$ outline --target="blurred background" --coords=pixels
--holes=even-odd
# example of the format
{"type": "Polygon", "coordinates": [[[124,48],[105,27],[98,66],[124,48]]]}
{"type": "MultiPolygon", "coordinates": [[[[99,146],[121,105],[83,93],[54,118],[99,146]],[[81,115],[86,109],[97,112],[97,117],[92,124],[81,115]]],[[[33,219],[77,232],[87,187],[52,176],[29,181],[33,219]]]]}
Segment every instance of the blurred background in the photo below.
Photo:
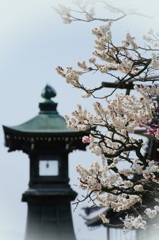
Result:
{"type": "MultiPolygon", "coordinates": [[[[23,152],[14,152],[8,153],[4,145],[4,137],[2,125],[10,126],[17,125],[26,121],[33,117],[39,112],[38,105],[42,100],[41,93],[46,84],[50,84],[57,92],[57,96],[54,100],[58,103],[58,110],[61,115],[70,114],[76,107],[77,103],[82,103],[86,108],[92,109],[91,105],[93,100],[90,99],[86,100],[81,98],[82,93],[64,82],[66,81],[56,73],[55,68],[60,65],[64,67],[69,66],[76,67],[76,62],[88,59],[93,51],[94,42],[94,38],[91,33],[92,28],[99,25],[101,23],[86,23],[78,22],[64,26],[61,19],[52,8],[60,3],[71,6],[73,1],[47,0],[0,0],[0,126],[0,226],[0,239],[7,240],[23,240],[25,230],[27,211],[27,205],[21,202],[21,195],[27,189],[29,178],[29,163],[28,158],[23,152]]],[[[129,0],[117,1],[126,6],[132,6],[151,17],[130,16],[115,24],[114,29],[114,37],[121,40],[128,31],[137,36],[140,43],[142,35],[152,27],[157,31],[159,24],[159,13],[158,15],[159,3],[157,0],[145,1],[129,0]]],[[[100,240],[106,239],[106,230],[103,226],[94,230],[86,228],[83,218],[79,215],[83,213],[82,207],[89,204],[83,203],[72,213],[77,240],[94,240],[98,238],[100,233],[100,240]]],[[[70,155],[69,167],[70,177],[70,183],[73,189],[79,193],[79,199],[82,193],[76,185],[78,184],[78,176],[75,169],[78,164],[88,167],[92,161],[97,161],[96,157],[89,152],[82,152],[76,151],[70,155]]],[[[99,6],[99,14],[105,14],[99,6]]]]}

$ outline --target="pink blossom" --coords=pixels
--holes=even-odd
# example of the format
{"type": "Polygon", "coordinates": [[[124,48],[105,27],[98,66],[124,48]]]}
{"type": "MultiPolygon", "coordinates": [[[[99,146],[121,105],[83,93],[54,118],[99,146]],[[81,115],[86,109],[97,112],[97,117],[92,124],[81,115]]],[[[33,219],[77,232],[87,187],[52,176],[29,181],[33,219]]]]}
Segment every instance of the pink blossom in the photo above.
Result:
{"type": "Polygon", "coordinates": [[[150,128],[145,130],[148,132],[146,133],[154,135],[156,132],[156,130],[152,128],[150,128]]]}
{"type": "Polygon", "coordinates": [[[145,123],[148,125],[150,125],[151,124],[151,120],[147,120],[145,123]]]}
{"type": "Polygon", "coordinates": [[[150,126],[157,127],[159,126],[157,124],[153,124],[150,126]]]}
{"type": "Polygon", "coordinates": [[[84,144],[85,144],[90,142],[90,138],[87,136],[83,136],[82,141],[84,144]]]}
{"type": "Polygon", "coordinates": [[[155,135],[159,135],[159,128],[156,129],[150,128],[148,130],[147,128],[147,133],[150,134],[155,135]]]}

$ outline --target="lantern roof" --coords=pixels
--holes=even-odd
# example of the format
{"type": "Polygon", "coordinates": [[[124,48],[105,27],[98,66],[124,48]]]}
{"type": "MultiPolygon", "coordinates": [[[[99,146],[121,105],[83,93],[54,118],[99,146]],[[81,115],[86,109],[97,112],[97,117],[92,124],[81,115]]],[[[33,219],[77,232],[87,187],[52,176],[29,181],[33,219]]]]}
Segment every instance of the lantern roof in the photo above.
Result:
{"type": "Polygon", "coordinates": [[[19,149],[23,149],[23,151],[28,152],[28,149],[30,149],[32,143],[38,142],[43,143],[43,145],[47,142],[51,144],[54,143],[54,145],[58,143],[62,144],[63,142],[71,144],[73,145],[69,148],[85,150],[87,144],[82,144],[82,138],[87,132],[83,131],[78,132],[71,129],[67,128],[66,120],[58,113],[57,108],[57,103],[51,100],[56,96],[56,92],[50,85],[46,85],[41,95],[45,100],[39,104],[40,112],[36,116],[29,120],[19,125],[10,127],[6,126],[3,126],[5,137],[5,146],[9,147],[9,151],[13,151],[19,149]]]}
{"type": "Polygon", "coordinates": [[[44,98],[44,102],[40,103],[39,104],[40,111],[38,115],[37,115],[31,119],[21,124],[16,126],[8,127],[4,126],[4,129],[9,131],[10,132],[16,132],[20,134],[27,133],[33,134],[34,133],[50,133],[55,134],[59,133],[65,134],[69,133],[76,134],[76,132],[68,128],[67,127],[65,119],[58,113],[57,108],[57,103],[51,100],[56,96],[56,92],[50,85],[46,85],[42,92],[41,96],[44,98]]]}

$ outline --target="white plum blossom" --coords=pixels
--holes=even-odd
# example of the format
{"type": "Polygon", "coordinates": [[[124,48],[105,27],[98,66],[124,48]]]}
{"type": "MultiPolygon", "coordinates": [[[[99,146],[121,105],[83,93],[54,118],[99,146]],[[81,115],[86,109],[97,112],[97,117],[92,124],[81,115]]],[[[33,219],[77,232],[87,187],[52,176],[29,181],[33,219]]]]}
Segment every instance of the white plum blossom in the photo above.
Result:
{"type": "MultiPolygon", "coordinates": [[[[87,170],[81,166],[78,166],[77,171],[80,176],[80,182],[79,187],[90,192],[94,191],[96,198],[96,204],[99,206],[104,206],[111,207],[114,212],[120,212],[130,208],[136,204],[142,202],[141,196],[137,194],[144,192],[144,182],[136,182],[135,185],[131,179],[134,174],[142,175],[145,180],[150,179],[154,182],[155,178],[155,174],[159,172],[159,167],[155,161],[146,161],[146,167],[137,160],[132,160],[132,164],[130,169],[119,169],[118,170],[118,165],[122,159],[116,157],[120,151],[122,151],[123,142],[125,141],[125,147],[131,149],[132,147],[138,151],[138,146],[142,147],[143,143],[140,144],[140,140],[130,137],[128,142],[127,135],[133,133],[135,127],[141,124],[147,124],[147,119],[151,119],[153,114],[152,111],[149,98],[145,96],[145,101],[142,101],[142,97],[137,97],[133,95],[126,96],[122,94],[117,94],[115,98],[106,102],[105,106],[103,106],[98,102],[94,104],[96,116],[89,112],[80,105],[78,105],[76,110],[72,113],[73,117],[66,116],[67,126],[72,128],[77,131],[86,130],[90,132],[89,136],[84,136],[82,140],[85,143],[89,143],[89,147],[90,151],[98,156],[106,157],[101,166],[96,162],[89,167],[91,168],[87,170]],[[101,131],[95,130],[90,130],[90,126],[100,126],[101,131]],[[121,190],[125,192],[116,196],[114,194],[121,190]],[[106,159],[111,155],[111,165],[106,159]],[[107,188],[110,193],[105,194],[107,188]],[[119,171],[113,173],[114,169],[119,171]],[[133,195],[128,193],[134,191],[133,195]],[[103,130],[107,132],[103,135],[103,130]]],[[[156,210],[147,216],[151,218],[156,216],[155,213],[156,210]]],[[[144,223],[140,222],[141,227],[144,227],[144,223]]],[[[131,226],[136,228],[138,227],[133,225],[131,226]]],[[[126,222],[127,224],[131,222],[126,222]]]]}
{"type": "MultiPolygon", "coordinates": [[[[121,41],[116,41],[113,29],[113,23],[117,20],[126,16],[127,12],[112,6],[106,2],[102,1],[105,7],[113,12],[118,12],[121,16],[116,19],[106,18],[108,19],[97,18],[94,7],[97,1],[84,1],[74,0],[74,3],[79,7],[80,11],[73,10],[61,5],[55,10],[61,15],[64,23],[71,23],[74,21],[80,21],[89,22],[98,20],[103,22],[102,26],[97,26],[92,29],[92,33],[94,37],[94,48],[91,55],[87,61],[81,60],[77,61],[78,71],[72,67],[63,68],[59,65],[56,69],[58,74],[65,78],[66,82],[76,88],[84,91],[83,97],[87,98],[92,96],[97,99],[94,103],[94,110],[90,111],[79,104],[73,112],[71,116],[65,115],[67,127],[77,131],[83,131],[84,135],[82,139],[83,144],[88,144],[90,152],[96,155],[98,161],[92,163],[88,169],[80,165],[76,168],[79,178],[79,187],[86,192],[84,200],[89,199],[95,205],[101,207],[107,207],[118,213],[125,211],[125,219],[121,219],[125,228],[130,229],[137,228],[145,229],[147,224],[157,216],[159,212],[159,206],[157,205],[159,201],[159,166],[157,157],[146,152],[147,141],[142,136],[150,138],[149,143],[156,143],[159,139],[159,76],[151,75],[159,70],[159,57],[158,53],[159,41],[158,35],[152,29],[144,37],[144,42],[141,47],[137,42],[137,38],[127,31],[121,41]],[[94,84],[95,87],[89,87],[89,81],[86,81],[87,86],[85,86],[85,76],[93,73],[98,73],[109,82],[103,82],[98,79],[94,84]],[[113,87],[111,94],[107,94],[107,89],[103,87],[113,87]],[[145,199],[150,198],[152,205],[148,205],[145,199]],[[126,94],[122,92],[118,93],[118,89],[126,89],[126,94]],[[140,133],[142,138],[136,137],[135,133],[140,133]],[[102,92],[100,96],[99,91],[102,92]]],[[[110,222],[104,214],[100,214],[99,216],[105,224],[109,225],[110,222]]]]}
{"type": "Polygon", "coordinates": [[[146,33],[143,37],[143,39],[146,41],[150,44],[151,44],[155,47],[159,47],[159,41],[158,40],[159,32],[156,32],[155,34],[154,29],[151,28],[147,33],[147,35],[146,33]]]}
{"type": "Polygon", "coordinates": [[[157,215],[157,210],[153,209],[153,210],[149,208],[148,207],[145,211],[145,213],[150,219],[151,217],[151,219],[156,217],[157,215]]]}
{"type": "Polygon", "coordinates": [[[124,220],[122,218],[122,220],[124,223],[125,228],[130,229],[132,229],[134,227],[136,229],[140,228],[145,229],[146,223],[147,222],[143,220],[141,216],[142,215],[140,215],[136,217],[127,215],[126,216],[124,220]]]}
{"type": "Polygon", "coordinates": [[[71,23],[70,13],[70,9],[65,7],[66,6],[64,6],[60,4],[59,3],[58,7],[54,7],[54,10],[62,17],[63,23],[67,24],[71,23]]]}
{"type": "Polygon", "coordinates": [[[109,219],[107,219],[105,215],[102,213],[100,213],[99,216],[102,220],[103,223],[108,224],[109,223],[109,219]]]}
{"type": "Polygon", "coordinates": [[[155,210],[158,212],[159,212],[159,206],[155,206],[154,209],[155,210]]]}
{"type": "Polygon", "coordinates": [[[139,192],[143,191],[143,187],[140,183],[139,185],[135,185],[134,187],[135,191],[139,192]]]}

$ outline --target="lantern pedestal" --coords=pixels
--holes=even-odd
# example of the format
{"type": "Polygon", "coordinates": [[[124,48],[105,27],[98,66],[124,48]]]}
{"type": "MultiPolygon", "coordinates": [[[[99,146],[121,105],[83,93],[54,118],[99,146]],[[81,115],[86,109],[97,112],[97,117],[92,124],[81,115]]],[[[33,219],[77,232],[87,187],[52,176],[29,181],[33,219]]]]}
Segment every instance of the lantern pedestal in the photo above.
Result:
{"type": "Polygon", "coordinates": [[[58,189],[42,189],[36,190],[30,189],[22,195],[22,201],[27,202],[28,206],[28,211],[26,231],[25,240],[43,240],[45,239],[50,240],[56,239],[54,240],[76,240],[73,228],[70,201],[75,199],[76,193],[70,188],[60,188],[62,189],[56,188],[58,189]]]}

